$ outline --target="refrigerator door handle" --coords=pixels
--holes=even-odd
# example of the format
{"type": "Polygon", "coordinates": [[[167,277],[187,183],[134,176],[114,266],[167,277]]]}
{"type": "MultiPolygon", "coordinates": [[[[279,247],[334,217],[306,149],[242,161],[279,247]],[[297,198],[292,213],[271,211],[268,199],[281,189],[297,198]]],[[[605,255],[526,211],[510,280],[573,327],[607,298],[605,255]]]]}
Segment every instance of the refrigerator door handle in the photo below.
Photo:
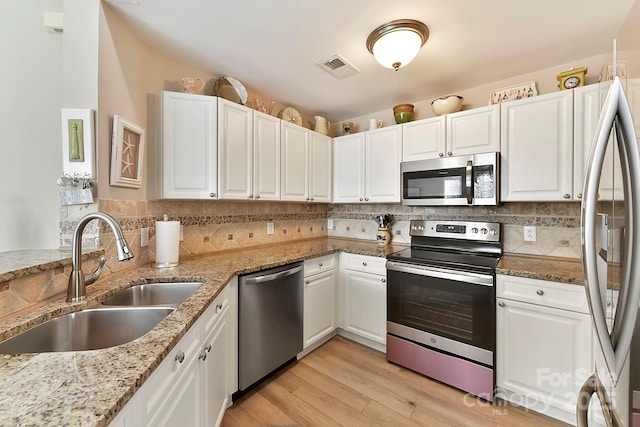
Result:
{"type": "Polygon", "coordinates": [[[596,393],[601,406],[605,421],[606,427],[621,427],[625,426],[619,414],[616,410],[609,397],[604,386],[595,372],[589,377],[581,388],[578,395],[577,418],[577,427],[588,427],[589,423],[588,418],[588,412],[592,396],[596,393]]]}
{"type": "Polygon", "coordinates": [[[589,166],[586,172],[582,203],[581,222],[581,234],[583,258],[583,266],[587,296],[592,315],[597,336],[614,386],[616,385],[630,348],[640,296],[640,276],[638,266],[631,259],[633,255],[640,252],[640,239],[636,235],[640,230],[640,187],[640,155],[630,109],[622,88],[620,78],[616,76],[606,97],[603,111],[599,118],[598,129],[591,152],[589,166]],[[608,141],[615,121],[624,182],[626,239],[620,287],[621,291],[613,328],[613,336],[609,335],[597,271],[596,226],[597,214],[597,194],[608,141]]]}

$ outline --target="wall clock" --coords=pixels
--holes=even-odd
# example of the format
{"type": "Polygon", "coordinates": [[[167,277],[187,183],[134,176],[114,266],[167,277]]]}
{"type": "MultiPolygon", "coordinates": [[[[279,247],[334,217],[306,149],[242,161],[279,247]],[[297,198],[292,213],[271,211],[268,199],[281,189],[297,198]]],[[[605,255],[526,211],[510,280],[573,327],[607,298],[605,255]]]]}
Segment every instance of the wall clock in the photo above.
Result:
{"type": "Polygon", "coordinates": [[[295,108],[291,107],[285,107],[280,113],[280,118],[291,123],[295,123],[296,125],[301,126],[302,124],[302,118],[300,114],[295,108]]]}
{"type": "Polygon", "coordinates": [[[585,82],[585,76],[587,72],[587,67],[582,67],[580,68],[573,68],[569,70],[559,73],[556,77],[559,83],[560,90],[572,89],[580,86],[584,86],[585,82]]]}

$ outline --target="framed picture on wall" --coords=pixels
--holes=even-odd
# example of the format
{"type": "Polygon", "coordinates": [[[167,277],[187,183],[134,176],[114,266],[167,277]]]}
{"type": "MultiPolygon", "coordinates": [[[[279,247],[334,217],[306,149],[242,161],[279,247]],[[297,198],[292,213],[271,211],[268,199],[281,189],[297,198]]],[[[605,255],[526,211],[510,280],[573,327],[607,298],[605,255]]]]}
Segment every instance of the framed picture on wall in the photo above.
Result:
{"type": "Polygon", "coordinates": [[[94,110],[88,109],[61,109],[62,127],[63,174],[63,176],[70,178],[74,178],[95,179],[95,143],[94,110]]]}
{"type": "Polygon", "coordinates": [[[110,179],[110,185],[117,186],[135,188],[140,188],[142,184],[144,141],[144,129],[137,125],[117,115],[114,115],[113,128],[111,160],[110,179]]]}

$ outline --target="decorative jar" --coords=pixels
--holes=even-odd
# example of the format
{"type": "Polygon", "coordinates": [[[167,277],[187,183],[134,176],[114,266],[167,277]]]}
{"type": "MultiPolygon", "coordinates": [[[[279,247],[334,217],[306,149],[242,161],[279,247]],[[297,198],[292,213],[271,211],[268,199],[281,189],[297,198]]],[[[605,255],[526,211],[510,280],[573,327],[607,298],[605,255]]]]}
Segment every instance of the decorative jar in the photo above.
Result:
{"type": "Polygon", "coordinates": [[[377,232],[376,238],[378,246],[384,246],[388,245],[391,241],[391,237],[392,237],[391,233],[388,228],[384,227],[385,228],[379,228],[377,232]]]}
{"type": "Polygon", "coordinates": [[[411,121],[413,119],[414,109],[414,105],[410,104],[400,104],[393,107],[394,118],[397,124],[399,124],[411,121]]]}

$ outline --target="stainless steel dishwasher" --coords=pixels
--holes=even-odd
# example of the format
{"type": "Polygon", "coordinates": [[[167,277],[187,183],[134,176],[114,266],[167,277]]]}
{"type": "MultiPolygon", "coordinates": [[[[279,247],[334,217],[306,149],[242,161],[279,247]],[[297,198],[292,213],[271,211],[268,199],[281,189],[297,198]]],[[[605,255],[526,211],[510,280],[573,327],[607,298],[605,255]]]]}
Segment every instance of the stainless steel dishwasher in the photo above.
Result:
{"type": "Polygon", "coordinates": [[[240,276],[239,281],[238,347],[239,369],[238,385],[241,392],[253,384],[295,357],[303,349],[303,278],[302,263],[301,262],[240,276]]]}

